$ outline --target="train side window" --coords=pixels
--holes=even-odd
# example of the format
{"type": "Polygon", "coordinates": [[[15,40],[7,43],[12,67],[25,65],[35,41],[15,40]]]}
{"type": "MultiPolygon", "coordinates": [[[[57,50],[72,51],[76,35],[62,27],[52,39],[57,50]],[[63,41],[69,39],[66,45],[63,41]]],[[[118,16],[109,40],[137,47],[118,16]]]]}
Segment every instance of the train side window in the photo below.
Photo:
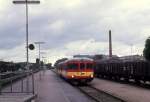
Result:
{"type": "Polygon", "coordinates": [[[87,63],[86,66],[87,69],[93,69],[93,64],[89,63],[87,63]]]}
{"type": "Polygon", "coordinates": [[[78,68],[78,64],[73,63],[69,63],[68,65],[68,69],[77,69],[78,68]]]}
{"type": "Polygon", "coordinates": [[[65,69],[67,69],[66,65],[63,65],[63,69],[67,70],[65,69]]]}
{"type": "Polygon", "coordinates": [[[80,63],[80,69],[85,69],[85,64],[84,63],[80,63]]]}
{"type": "Polygon", "coordinates": [[[125,66],[124,65],[123,69],[125,72],[127,70],[125,66]]]}

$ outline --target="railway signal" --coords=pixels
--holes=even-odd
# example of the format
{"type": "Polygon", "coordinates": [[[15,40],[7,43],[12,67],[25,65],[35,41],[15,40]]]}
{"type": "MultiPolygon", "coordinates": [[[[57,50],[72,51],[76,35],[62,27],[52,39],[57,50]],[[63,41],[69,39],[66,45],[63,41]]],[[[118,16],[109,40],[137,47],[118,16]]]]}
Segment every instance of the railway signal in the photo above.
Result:
{"type": "Polygon", "coordinates": [[[33,44],[29,44],[29,48],[30,50],[34,50],[35,48],[33,44]]]}

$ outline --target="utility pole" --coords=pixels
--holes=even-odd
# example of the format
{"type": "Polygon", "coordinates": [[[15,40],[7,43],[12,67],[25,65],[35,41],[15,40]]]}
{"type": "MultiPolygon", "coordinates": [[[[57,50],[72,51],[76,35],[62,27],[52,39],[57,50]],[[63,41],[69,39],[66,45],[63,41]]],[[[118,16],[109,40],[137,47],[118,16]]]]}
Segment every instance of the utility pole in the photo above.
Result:
{"type": "MultiPolygon", "coordinates": [[[[26,8],[26,68],[29,72],[29,52],[28,45],[29,45],[28,42],[29,44],[28,37],[29,33],[28,26],[28,4],[40,4],[40,1],[33,1],[29,0],[31,1],[26,0],[22,1],[20,0],[16,0],[12,2],[15,4],[24,4],[26,8]]],[[[29,92],[29,80],[27,76],[27,92],[29,92]]],[[[34,94],[34,89],[33,92],[34,94]]]]}

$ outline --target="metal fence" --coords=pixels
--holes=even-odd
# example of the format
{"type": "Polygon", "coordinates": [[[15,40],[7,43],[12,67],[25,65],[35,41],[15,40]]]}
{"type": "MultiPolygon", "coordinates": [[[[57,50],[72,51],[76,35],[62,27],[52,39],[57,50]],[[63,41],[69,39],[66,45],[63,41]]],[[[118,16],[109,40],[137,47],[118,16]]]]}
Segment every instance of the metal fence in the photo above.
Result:
{"type": "Polygon", "coordinates": [[[34,72],[32,71],[17,71],[15,72],[10,72],[0,73],[0,94],[9,93],[33,93],[34,95],[34,72]]]}

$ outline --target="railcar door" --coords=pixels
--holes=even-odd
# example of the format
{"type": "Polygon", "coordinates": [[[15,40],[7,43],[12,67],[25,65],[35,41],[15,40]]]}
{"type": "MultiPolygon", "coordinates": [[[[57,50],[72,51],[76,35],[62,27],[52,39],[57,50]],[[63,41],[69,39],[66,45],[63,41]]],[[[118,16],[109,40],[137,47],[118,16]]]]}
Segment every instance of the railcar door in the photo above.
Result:
{"type": "Polygon", "coordinates": [[[77,64],[79,63],[73,62],[67,64],[68,66],[67,67],[67,71],[68,75],[67,73],[68,77],[69,77],[73,78],[79,75],[77,74],[79,69],[78,68],[79,65],[77,64]]]}
{"type": "MultiPolygon", "coordinates": [[[[94,64],[92,63],[88,63],[90,62],[86,63],[86,70],[87,74],[86,72],[87,76],[90,76],[90,78],[92,74],[93,75],[94,70],[93,66],[94,68],[94,64]]],[[[93,77],[94,76],[92,76],[92,77],[93,77]]]]}
{"type": "MultiPolygon", "coordinates": [[[[86,78],[91,77],[91,75],[93,75],[93,63],[87,62],[83,62],[81,63],[80,64],[80,75],[81,77],[85,77],[86,78]]],[[[93,77],[94,76],[92,76],[92,77],[93,77]]]]}
{"type": "Polygon", "coordinates": [[[82,77],[86,76],[86,73],[85,64],[86,63],[82,62],[80,64],[79,70],[81,78],[82,77]]]}

